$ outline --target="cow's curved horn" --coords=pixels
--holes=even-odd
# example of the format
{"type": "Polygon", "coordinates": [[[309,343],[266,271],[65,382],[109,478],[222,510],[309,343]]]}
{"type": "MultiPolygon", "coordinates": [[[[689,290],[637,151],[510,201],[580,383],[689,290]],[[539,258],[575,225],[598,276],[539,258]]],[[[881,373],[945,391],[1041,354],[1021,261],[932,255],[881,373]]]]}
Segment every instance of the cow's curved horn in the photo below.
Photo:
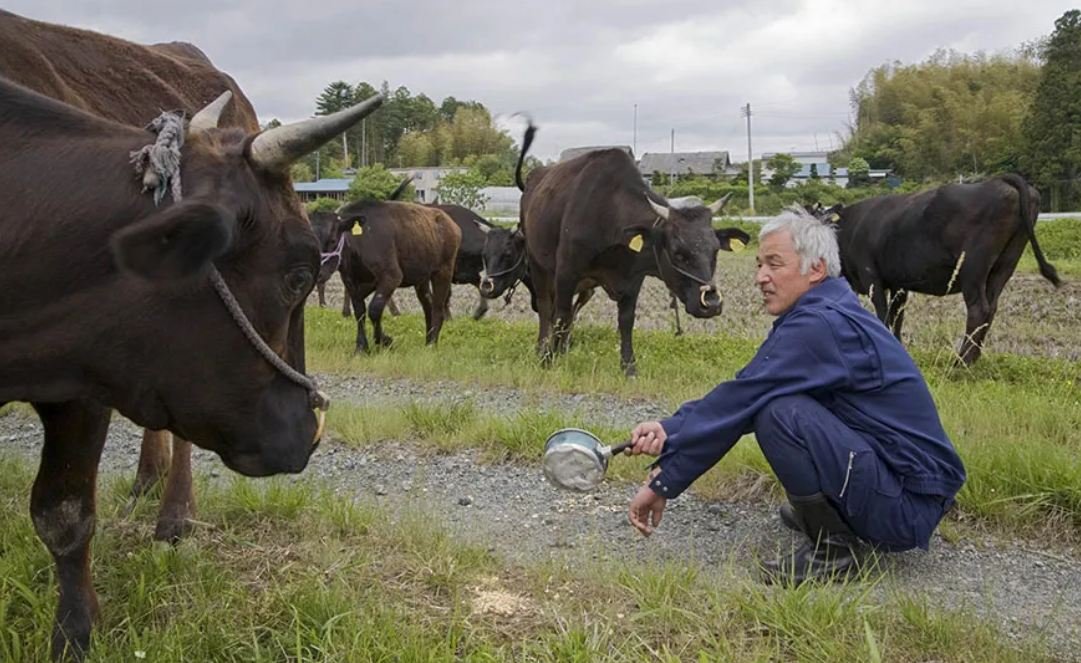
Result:
{"type": "Polygon", "coordinates": [[[318,148],[336,136],[342,133],[373,112],[384,102],[383,94],[377,94],[351,107],[326,116],[320,116],[265,131],[255,138],[251,146],[251,162],[267,170],[283,170],[295,161],[318,148]]]}
{"type": "Polygon", "coordinates": [[[232,92],[227,90],[194,115],[189,122],[189,133],[196,134],[211,129],[217,128],[220,120],[220,116],[232,97],[232,92]]]}
{"type": "Polygon", "coordinates": [[[655,213],[662,219],[666,221],[669,219],[670,210],[667,205],[662,206],[654,202],[647,194],[647,200],[655,213]]]}
{"type": "Polygon", "coordinates": [[[733,194],[730,192],[723,197],[712,204],[707,207],[713,215],[718,214],[725,206],[733,194]]]}

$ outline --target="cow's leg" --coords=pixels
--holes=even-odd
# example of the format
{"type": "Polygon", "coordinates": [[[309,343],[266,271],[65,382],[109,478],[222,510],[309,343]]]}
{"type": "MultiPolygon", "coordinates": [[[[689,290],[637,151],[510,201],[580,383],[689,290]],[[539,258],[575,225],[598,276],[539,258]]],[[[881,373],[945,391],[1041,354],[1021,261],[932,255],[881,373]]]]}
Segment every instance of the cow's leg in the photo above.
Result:
{"type": "Polygon", "coordinates": [[[879,279],[874,278],[869,289],[869,294],[877,316],[883,324],[887,324],[888,306],[888,293],[883,283],[879,279]]]}
{"type": "Polygon", "coordinates": [[[483,318],[489,309],[489,301],[479,294],[479,287],[478,289],[478,303],[471,317],[475,320],[479,320],[483,318]]]}
{"type": "Polygon", "coordinates": [[[414,286],[415,293],[423,311],[425,323],[426,342],[430,342],[431,331],[433,326],[433,298],[431,289],[429,283],[424,282],[414,286]]]}
{"type": "Polygon", "coordinates": [[[98,614],[98,601],[91,581],[90,560],[90,543],[95,529],[96,487],[97,468],[110,420],[110,409],[87,401],[73,401],[63,403],[33,404],[44,426],[45,438],[40,467],[32,489],[31,514],[36,533],[54,558],[59,587],[59,595],[51,644],[53,659],[70,657],[80,661],[88,648],[92,625],[98,614]]]}
{"type": "Polygon", "coordinates": [[[357,324],[357,328],[355,350],[356,353],[369,352],[369,346],[365,330],[366,322],[366,314],[367,308],[365,300],[372,290],[372,286],[364,285],[352,291],[347,291],[352,303],[353,309],[357,324]]]}
{"type": "Polygon", "coordinates": [[[172,447],[172,460],[163,494],[154,536],[155,540],[173,542],[179,541],[188,531],[195,507],[193,491],[191,459],[192,447],[190,442],[174,435],[172,447]]]}
{"type": "Polygon", "coordinates": [[[554,311],[554,301],[552,284],[547,274],[538,274],[534,271],[535,277],[533,281],[535,301],[539,324],[537,347],[537,353],[544,365],[549,365],[552,358],[551,343],[552,320],[554,311]]]}
{"type": "Polygon", "coordinates": [[[628,378],[637,376],[636,360],[633,348],[632,336],[635,319],[637,300],[640,288],[635,288],[632,292],[621,297],[618,302],[618,326],[620,338],[621,367],[628,378]]]}
{"type": "Polygon", "coordinates": [[[425,341],[429,344],[437,344],[444,322],[450,318],[450,302],[452,271],[448,270],[436,274],[431,281],[433,302],[433,321],[425,341]]]}
{"type": "Polygon", "coordinates": [[[352,297],[346,284],[344,279],[342,279],[344,293],[343,294],[343,298],[342,317],[352,317],[351,305],[352,297]]]}
{"type": "Polygon", "coordinates": [[[895,290],[889,300],[889,308],[887,316],[887,324],[892,330],[896,338],[901,342],[901,334],[907,302],[909,294],[907,290],[895,290]]]}
{"type": "Polygon", "coordinates": [[[589,288],[578,293],[574,303],[572,315],[573,320],[577,321],[581,309],[591,300],[595,293],[595,288],[589,288]]]}
{"type": "Polygon", "coordinates": [[[385,279],[378,284],[369,307],[368,312],[373,324],[373,339],[376,344],[385,347],[390,347],[393,343],[393,338],[383,332],[382,325],[383,313],[388,301],[401,282],[401,274],[394,277],[385,279]]]}
{"type": "Polygon", "coordinates": [[[170,463],[171,435],[167,430],[155,431],[148,429],[144,430],[136,476],[131,492],[132,502],[128,506],[129,511],[134,505],[134,500],[144,495],[161,479],[166,476],[170,463]]]}
{"type": "Polygon", "coordinates": [[[325,291],[325,282],[322,283],[317,283],[316,287],[317,291],[318,299],[318,304],[320,308],[326,308],[325,291]]]}
{"type": "Polygon", "coordinates": [[[573,308],[573,302],[578,280],[576,276],[562,275],[556,278],[555,291],[554,324],[553,333],[553,352],[560,354],[566,353],[570,346],[570,338],[572,330],[574,317],[573,308]]]}
{"type": "Polygon", "coordinates": [[[679,314],[679,309],[680,303],[677,297],[673,296],[671,298],[670,307],[674,313],[676,329],[674,335],[677,336],[681,336],[683,332],[681,325],[679,314]]]}
{"type": "Polygon", "coordinates": [[[983,341],[988,331],[994,315],[994,311],[988,299],[984,280],[980,279],[976,284],[963,286],[962,290],[967,309],[966,332],[959,351],[959,360],[966,365],[972,365],[981,355],[983,341]]]}

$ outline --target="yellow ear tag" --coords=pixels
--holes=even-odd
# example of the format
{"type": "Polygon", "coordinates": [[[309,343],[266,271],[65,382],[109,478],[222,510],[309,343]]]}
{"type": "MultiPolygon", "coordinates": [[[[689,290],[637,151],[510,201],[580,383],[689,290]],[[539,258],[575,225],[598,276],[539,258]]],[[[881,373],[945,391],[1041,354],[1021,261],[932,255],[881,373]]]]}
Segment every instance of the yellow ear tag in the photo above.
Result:
{"type": "Polygon", "coordinates": [[[736,238],[729,238],[729,245],[732,252],[737,252],[741,251],[745,248],[745,244],[740,240],[736,238]]]}
{"type": "Polygon", "coordinates": [[[637,234],[629,240],[628,247],[634,252],[641,252],[644,242],[643,236],[641,234],[637,234]]]}
{"type": "Polygon", "coordinates": [[[358,220],[354,225],[351,230],[351,234],[354,236],[358,236],[362,235],[363,231],[362,227],[358,220]]]}
{"type": "Polygon", "coordinates": [[[840,216],[836,213],[832,213],[829,218],[828,221],[832,223],[835,223],[840,221],[840,216]]]}

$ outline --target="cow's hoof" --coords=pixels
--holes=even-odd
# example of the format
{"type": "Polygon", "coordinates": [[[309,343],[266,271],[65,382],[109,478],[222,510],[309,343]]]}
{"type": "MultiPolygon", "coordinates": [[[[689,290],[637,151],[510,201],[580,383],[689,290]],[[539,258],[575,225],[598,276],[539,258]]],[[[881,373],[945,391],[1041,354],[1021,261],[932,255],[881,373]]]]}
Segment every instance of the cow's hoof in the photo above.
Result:
{"type": "Polygon", "coordinates": [[[377,340],[377,344],[384,348],[389,348],[393,346],[394,341],[392,337],[388,335],[384,335],[379,339],[377,340]]]}
{"type": "Polygon", "coordinates": [[[355,348],[354,355],[370,354],[370,348],[366,345],[359,345],[355,348]]]}
{"type": "Polygon", "coordinates": [[[635,364],[630,364],[628,365],[624,365],[623,370],[625,377],[630,378],[636,378],[638,375],[637,369],[635,364]]]}
{"type": "Polygon", "coordinates": [[[154,537],[155,540],[175,544],[185,537],[191,530],[191,523],[185,518],[179,519],[162,519],[158,521],[155,528],[154,537]]]}

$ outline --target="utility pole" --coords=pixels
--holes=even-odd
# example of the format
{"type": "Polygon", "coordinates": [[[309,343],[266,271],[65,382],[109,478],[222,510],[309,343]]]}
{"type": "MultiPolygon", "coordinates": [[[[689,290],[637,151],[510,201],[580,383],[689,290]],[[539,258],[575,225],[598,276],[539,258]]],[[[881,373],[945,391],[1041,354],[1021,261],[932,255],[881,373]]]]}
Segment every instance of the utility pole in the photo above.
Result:
{"type": "Polygon", "coordinates": [[[362,121],[362,132],[361,163],[361,167],[367,166],[367,150],[366,145],[367,141],[366,122],[366,117],[362,121]]]}
{"type": "Polygon", "coordinates": [[[668,191],[671,192],[674,185],[676,168],[674,156],[674,127],[671,130],[670,155],[671,167],[668,185],[668,191]]]}
{"type": "Polygon", "coordinates": [[[342,136],[343,144],[343,160],[345,164],[345,168],[349,166],[348,148],[347,141],[347,133],[343,132],[342,136]]]}
{"type": "Polygon", "coordinates": [[[632,151],[636,157],[633,158],[637,158],[637,117],[638,105],[634,103],[633,137],[632,146],[632,151]]]}
{"type": "Polygon", "coordinates": [[[749,101],[742,110],[742,114],[747,118],[748,165],[748,179],[749,205],[752,216],[755,214],[754,195],[754,183],[753,156],[751,138],[751,117],[752,113],[749,101]]]}

